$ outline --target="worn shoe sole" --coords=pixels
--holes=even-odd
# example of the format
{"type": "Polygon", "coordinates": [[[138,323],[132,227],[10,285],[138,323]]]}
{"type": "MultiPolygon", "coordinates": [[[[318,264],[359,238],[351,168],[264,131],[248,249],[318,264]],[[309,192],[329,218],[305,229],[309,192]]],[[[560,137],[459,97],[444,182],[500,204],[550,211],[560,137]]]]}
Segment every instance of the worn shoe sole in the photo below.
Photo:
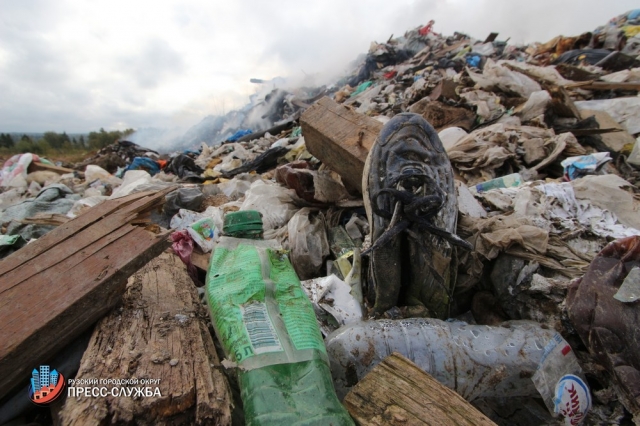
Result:
{"type": "Polygon", "coordinates": [[[363,191],[365,208],[368,216],[373,245],[397,220],[389,218],[391,212],[400,218],[418,215],[416,222],[404,221],[406,229],[375,249],[370,254],[369,276],[371,284],[368,289],[369,301],[374,305],[374,314],[379,315],[396,305],[425,306],[430,316],[444,318],[449,314],[449,307],[453,285],[451,260],[455,249],[446,239],[432,232],[455,234],[457,215],[457,203],[451,166],[438,135],[430,124],[417,114],[403,113],[395,116],[383,127],[366,160],[363,175],[363,191]],[[395,190],[400,195],[414,196],[416,202],[406,201],[400,210],[394,203],[399,199],[386,194],[395,190]],[[433,232],[425,231],[427,225],[433,232]],[[386,213],[383,218],[381,211],[386,213]]]}

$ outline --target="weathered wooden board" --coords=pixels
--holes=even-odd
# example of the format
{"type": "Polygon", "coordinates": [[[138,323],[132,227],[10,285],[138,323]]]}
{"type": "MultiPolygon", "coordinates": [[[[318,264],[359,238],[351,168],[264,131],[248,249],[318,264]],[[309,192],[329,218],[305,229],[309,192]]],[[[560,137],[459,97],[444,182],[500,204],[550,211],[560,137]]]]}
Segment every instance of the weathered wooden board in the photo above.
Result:
{"type": "MultiPolygon", "coordinates": [[[[74,219],[58,227],[39,239],[37,244],[30,244],[19,250],[14,253],[0,262],[0,277],[4,276],[4,274],[54,247],[63,241],[74,236],[77,233],[116,211],[123,209],[134,202],[139,201],[136,205],[131,207],[131,212],[142,211],[148,209],[164,197],[165,193],[175,190],[175,187],[155,193],[145,192],[133,194],[103,203],[91,209],[74,219]]],[[[0,287],[2,283],[0,280],[0,287]]]]}
{"type": "Polygon", "coordinates": [[[334,102],[329,97],[324,97],[315,103],[302,114],[300,121],[307,149],[310,153],[323,162],[326,166],[340,175],[347,186],[362,191],[362,175],[366,158],[378,135],[383,125],[381,122],[369,117],[350,110],[334,102]]]}
{"type": "Polygon", "coordinates": [[[39,162],[31,162],[27,169],[27,172],[30,173],[38,171],[51,171],[57,173],[61,175],[69,173],[75,173],[75,170],[71,169],[43,163],[39,162]]]}
{"type": "Polygon", "coordinates": [[[228,384],[215,351],[211,335],[206,327],[207,313],[199,301],[196,289],[188,275],[185,266],[177,256],[166,252],[150,262],[129,279],[122,308],[114,310],[98,323],[83,358],[76,379],[89,378],[122,379],[139,378],[160,379],[158,386],[161,396],[147,397],[138,399],[108,396],[104,398],[68,398],[61,412],[62,424],[67,425],[102,424],[231,424],[231,398],[228,384]]]}
{"type": "Polygon", "coordinates": [[[564,86],[568,89],[578,88],[582,89],[591,90],[619,90],[640,91],[640,83],[636,82],[617,82],[595,81],[587,81],[583,82],[575,83],[568,85],[564,86]]]}
{"type": "Polygon", "coordinates": [[[440,383],[408,359],[397,353],[393,353],[379,364],[357,384],[352,389],[345,398],[344,403],[351,416],[361,425],[404,425],[422,425],[453,426],[496,425],[492,421],[456,393],[440,383]]]}
{"type": "Polygon", "coordinates": [[[0,364],[0,398],[28,379],[30,371],[36,366],[47,361],[59,350],[107,313],[121,297],[127,278],[163,250],[169,244],[165,234],[155,234],[130,224],[140,214],[164,202],[164,191],[154,193],[142,193],[116,200],[111,200],[89,210],[84,214],[60,226],[37,241],[19,250],[0,262],[0,364]]]}

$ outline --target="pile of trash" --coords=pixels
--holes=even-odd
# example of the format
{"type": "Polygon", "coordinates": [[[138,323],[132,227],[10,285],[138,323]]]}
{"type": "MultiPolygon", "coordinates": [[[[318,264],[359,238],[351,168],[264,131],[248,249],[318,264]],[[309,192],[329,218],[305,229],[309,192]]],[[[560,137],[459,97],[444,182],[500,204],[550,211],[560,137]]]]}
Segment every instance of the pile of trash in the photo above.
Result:
{"type": "MultiPolygon", "coordinates": [[[[151,221],[171,231],[171,243],[197,286],[202,286],[229,212],[259,212],[261,236],[285,250],[314,311],[324,340],[338,397],[342,398],[393,351],[403,354],[498,424],[553,424],[563,418],[570,424],[621,424],[640,420],[640,360],[637,335],[640,291],[640,141],[640,10],[633,10],[586,34],[517,47],[498,40],[494,32],[482,42],[459,32],[450,37],[435,33],[433,22],[384,43],[374,43],[353,72],[332,86],[301,89],[294,94],[277,88],[249,108],[226,115],[206,131],[191,131],[191,149],[164,155],[121,140],[65,172],[28,171],[30,164],[42,161],[29,153],[9,160],[0,173],[0,257],[7,256],[101,203],[138,192],[170,189],[162,211],[152,212],[151,221]],[[370,227],[360,190],[345,181],[344,168],[308,151],[310,141],[332,145],[327,150],[343,148],[327,134],[303,131],[300,120],[324,95],[337,107],[383,125],[401,111],[422,115],[437,130],[453,167],[458,205],[457,234],[473,246],[473,251],[458,251],[452,319],[419,318],[420,312],[410,306],[394,307],[375,319],[366,298],[368,257],[360,254],[371,245],[370,227]],[[567,395],[576,386],[583,386],[583,393],[567,395]],[[568,397],[574,407],[563,406],[568,397]]],[[[365,147],[357,151],[344,150],[345,162],[355,168],[365,147]]],[[[364,134],[354,122],[354,134],[364,134]]]]}

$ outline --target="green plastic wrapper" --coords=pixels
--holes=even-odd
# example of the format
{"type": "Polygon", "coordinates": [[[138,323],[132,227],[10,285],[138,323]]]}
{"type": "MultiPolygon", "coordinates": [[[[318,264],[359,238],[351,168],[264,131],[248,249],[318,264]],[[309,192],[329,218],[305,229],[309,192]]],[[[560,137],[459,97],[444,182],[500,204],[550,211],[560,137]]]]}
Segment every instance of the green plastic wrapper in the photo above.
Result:
{"type": "Polygon", "coordinates": [[[238,374],[247,425],[353,425],[352,420],[337,398],[332,382],[325,347],[312,307],[286,254],[275,241],[268,241],[221,237],[212,255],[206,281],[208,304],[216,333],[223,346],[227,357],[239,366],[238,374]]]}

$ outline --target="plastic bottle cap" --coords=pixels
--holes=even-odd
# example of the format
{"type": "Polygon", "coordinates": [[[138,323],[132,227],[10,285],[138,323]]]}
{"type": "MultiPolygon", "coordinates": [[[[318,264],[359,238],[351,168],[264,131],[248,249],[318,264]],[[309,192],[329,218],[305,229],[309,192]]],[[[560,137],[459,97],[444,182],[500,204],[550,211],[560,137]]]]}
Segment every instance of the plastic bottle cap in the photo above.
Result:
{"type": "Polygon", "coordinates": [[[263,224],[260,212],[253,210],[247,210],[245,211],[240,211],[227,213],[224,217],[223,234],[229,236],[241,238],[261,239],[263,232],[263,224]]]}

